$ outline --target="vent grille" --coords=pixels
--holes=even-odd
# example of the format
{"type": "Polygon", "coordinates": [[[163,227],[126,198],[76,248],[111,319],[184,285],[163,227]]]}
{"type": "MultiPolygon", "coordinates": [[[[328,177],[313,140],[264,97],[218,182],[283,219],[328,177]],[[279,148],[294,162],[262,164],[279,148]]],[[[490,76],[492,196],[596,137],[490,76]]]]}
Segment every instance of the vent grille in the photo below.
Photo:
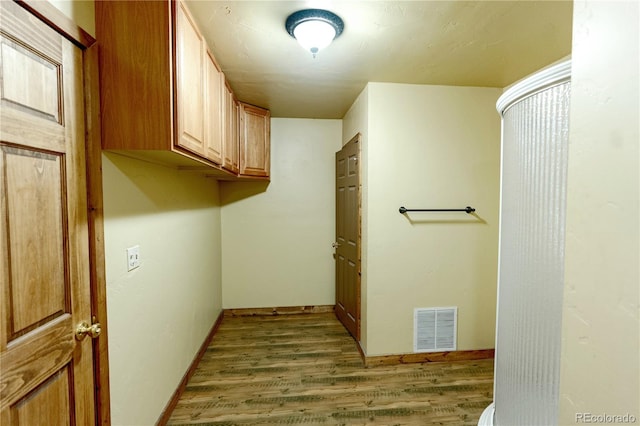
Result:
{"type": "Polygon", "coordinates": [[[457,336],[457,307],[446,307],[442,308],[418,308],[414,310],[414,352],[452,351],[456,350],[457,336]]]}

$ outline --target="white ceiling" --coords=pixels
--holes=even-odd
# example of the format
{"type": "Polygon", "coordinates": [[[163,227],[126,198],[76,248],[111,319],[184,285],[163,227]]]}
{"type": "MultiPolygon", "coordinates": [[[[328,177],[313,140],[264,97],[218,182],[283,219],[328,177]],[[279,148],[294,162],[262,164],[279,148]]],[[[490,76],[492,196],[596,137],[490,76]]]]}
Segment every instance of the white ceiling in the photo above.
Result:
{"type": "Polygon", "coordinates": [[[572,1],[259,1],[215,1],[193,0],[187,2],[190,10],[235,93],[240,100],[270,109],[273,117],[312,118],[342,118],[357,96],[369,81],[417,84],[497,87],[506,87],[530,73],[571,53],[572,1]],[[344,33],[314,59],[285,30],[284,23],[289,14],[304,8],[323,8],[338,14],[345,21],[344,33]]]}

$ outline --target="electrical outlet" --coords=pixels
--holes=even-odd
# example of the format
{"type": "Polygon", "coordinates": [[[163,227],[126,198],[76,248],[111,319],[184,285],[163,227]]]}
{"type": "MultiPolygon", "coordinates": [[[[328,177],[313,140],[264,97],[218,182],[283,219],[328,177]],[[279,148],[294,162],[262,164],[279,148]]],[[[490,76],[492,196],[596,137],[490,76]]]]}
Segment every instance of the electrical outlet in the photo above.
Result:
{"type": "Polygon", "coordinates": [[[141,263],[140,252],[139,244],[127,249],[127,270],[130,271],[139,267],[141,263]]]}

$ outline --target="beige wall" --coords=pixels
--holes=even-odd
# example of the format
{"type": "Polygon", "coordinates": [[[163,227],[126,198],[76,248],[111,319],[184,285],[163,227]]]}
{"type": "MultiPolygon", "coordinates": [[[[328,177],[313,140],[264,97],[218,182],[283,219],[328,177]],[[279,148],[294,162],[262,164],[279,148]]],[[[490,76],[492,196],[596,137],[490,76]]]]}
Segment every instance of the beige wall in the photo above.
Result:
{"type": "Polygon", "coordinates": [[[367,235],[367,343],[365,349],[368,356],[413,352],[413,308],[458,306],[458,350],[494,348],[495,327],[499,189],[500,119],[495,110],[495,102],[501,93],[501,89],[370,83],[368,87],[368,133],[367,226],[363,230],[367,235]],[[462,208],[468,205],[477,208],[477,215],[462,213],[412,213],[405,216],[398,213],[399,206],[411,208],[462,208]]]}
{"type": "Polygon", "coordinates": [[[322,120],[273,118],[271,122],[271,180],[269,184],[245,182],[233,183],[221,183],[223,267],[223,299],[225,308],[269,307],[311,305],[328,305],[335,304],[334,267],[332,243],[335,235],[335,181],[334,172],[335,152],[341,148],[342,120],[322,120]]]}
{"type": "Polygon", "coordinates": [[[95,37],[95,13],[94,0],[84,0],[80,1],[76,0],[48,0],[66,15],[76,22],[77,24],[94,37],[95,37]]]}
{"type": "Polygon", "coordinates": [[[137,425],[154,424],[175,390],[221,310],[221,248],[220,213],[217,181],[113,154],[104,154],[103,159],[104,209],[110,375],[112,418],[114,425],[137,425]],[[127,273],[126,248],[140,245],[142,265],[127,273]]]}
{"type": "Polygon", "coordinates": [[[640,7],[637,2],[576,1],[574,7],[570,149],[569,155],[566,263],[566,281],[564,305],[559,424],[576,424],[576,413],[620,415],[631,414],[640,422],[640,393],[639,258],[640,223],[639,100],[639,37],[640,7]]]}

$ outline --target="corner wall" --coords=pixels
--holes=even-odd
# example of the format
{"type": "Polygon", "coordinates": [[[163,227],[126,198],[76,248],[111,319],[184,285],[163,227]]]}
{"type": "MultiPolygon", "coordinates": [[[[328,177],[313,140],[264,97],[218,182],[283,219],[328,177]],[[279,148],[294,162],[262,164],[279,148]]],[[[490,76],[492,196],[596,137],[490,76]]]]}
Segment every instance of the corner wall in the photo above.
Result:
{"type": "MultiPolygon", "coordinates": [[[[640,99],[639,74],[640,54],[639,37],[640,7],[638,2],[575,1],[574,8],[572,70],[572,87],[568,176],[566,264],[563,321],[559,424],[588,423],[582,415],[636,416],[634,423],[640,421],[640,305],[639,300],[640,266],[640,150],[640,99]]],[[[625,423],[625,421],[600,421],[596,423],[625,423]]]]}
{"type": "Polygon", "coordinates": [[[223,266],[223,292],[224,308],[242,308],[323,305],[333,305],[335,301],[335,279],[332,243],[335,237],[335,152],[341,149],[342,120],[327,120],[271,118],[271,180],[268,184],[261,182],[221,182],[223,266]]]}
{"type": "Polygon", "coordinates": [[[142,425],[155,424],[221,311],[221,239],[218,183],[214,180],[106,152],[103,156],[104,216],[112,421],[114,425],[142,425]],[[139,244],[142,262],[140,268],[127,272],[126,248],[139,244]]]}
{"type": "Polygon", "coordinates": [[[370,356],[413,352],[413,308],[458,306],[458,350],[494,348],[495,329],[500,157],[500,119],[494,105],[502,90],[494,88],[482,88],[371,83],[368,87],[368,131],[367,226],[363,230],[367,235],[367,332],[366,354],[370,356]],[[410,208],[462,208],[472,205],[477,211],[473,216],[465,213],[398,213],[399,206],[410,208]]]}

